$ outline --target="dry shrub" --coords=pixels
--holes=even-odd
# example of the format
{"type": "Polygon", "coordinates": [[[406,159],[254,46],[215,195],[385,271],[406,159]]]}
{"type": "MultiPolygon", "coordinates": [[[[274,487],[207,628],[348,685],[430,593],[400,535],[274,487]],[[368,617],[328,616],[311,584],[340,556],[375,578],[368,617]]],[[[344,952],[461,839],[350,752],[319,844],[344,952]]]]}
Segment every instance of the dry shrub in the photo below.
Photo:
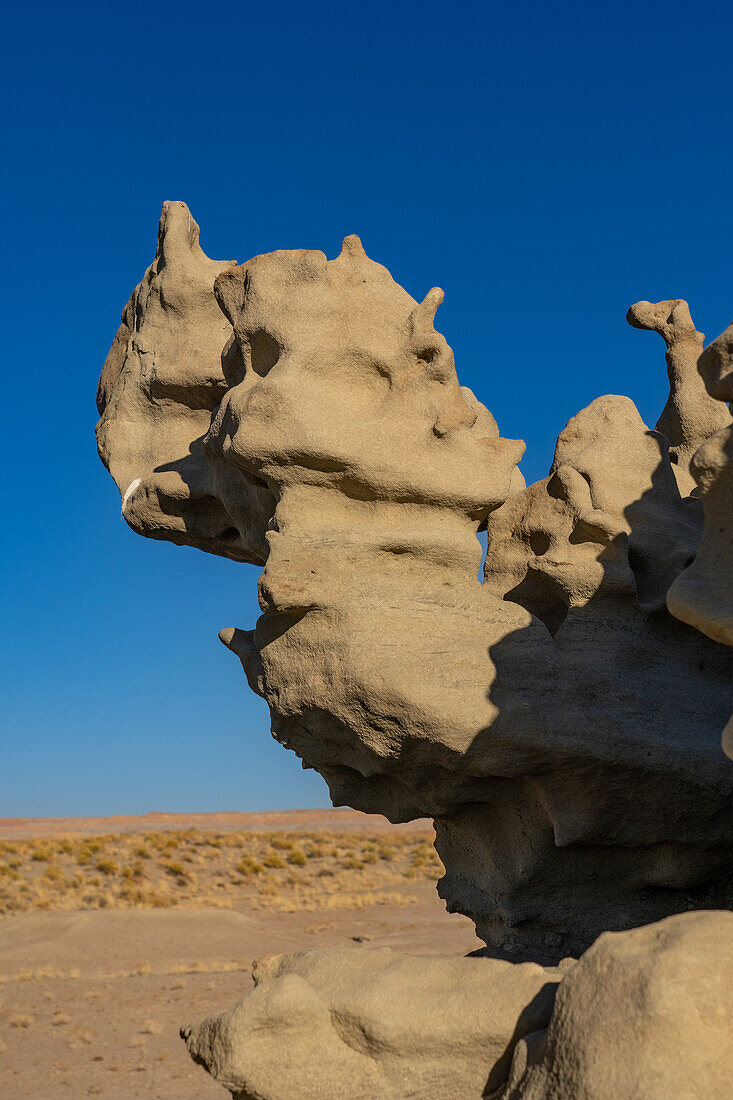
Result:
{"type": "Polygon", "coordinates": [[[293,834],[206,833],[187,830],[127,837],[70,838],[47,844],[30,841],[0,846],[4,859],[0,866],[0,915],[38,910],[68,910],[114,908],[214,907],[257,906],[259,898],[289,900],[293,906],[315,906],[315,895],[341,893],[353,895],[387,891],[407,879],[437,879],[443,867],[425,835],[402,833],[389,835],[303,831],[293,834]]]}
{"type": "Polygon", "coordinates": [[[162,865],[168,874],[177,879],[185,881],[188,875],[188,872],[181,862],[173,862],[171,863],[165,863],[162,865]]]}
{"type": "Polygon", "coordinates": [[[241,875],[247,877],[253,875],[258,875],[262,873],[263,869],[263,865],[250,856],[245,856],[236,866],[236,871],[241,875]]]}
{"type": "Polygon", "coordinates": [[[282,858],[276,853],[272,853],[263,860],[263,865],[268,868],[273,869],[280,869],[285,868],[286,865],[282,858]]]}

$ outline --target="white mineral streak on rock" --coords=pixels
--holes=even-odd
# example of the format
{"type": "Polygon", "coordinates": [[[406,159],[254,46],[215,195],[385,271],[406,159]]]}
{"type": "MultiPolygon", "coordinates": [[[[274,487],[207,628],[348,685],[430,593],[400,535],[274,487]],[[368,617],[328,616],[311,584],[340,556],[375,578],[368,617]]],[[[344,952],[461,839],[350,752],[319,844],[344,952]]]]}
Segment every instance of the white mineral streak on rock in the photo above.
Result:
{"type": "Polygon", "coordinates": [[[124,518],[126,507],[131,496],[135,491],[137,487],[141,484],[141,478],[137,477],[131,481],[122,498],[121,507],[121,514],[124,518]]]}

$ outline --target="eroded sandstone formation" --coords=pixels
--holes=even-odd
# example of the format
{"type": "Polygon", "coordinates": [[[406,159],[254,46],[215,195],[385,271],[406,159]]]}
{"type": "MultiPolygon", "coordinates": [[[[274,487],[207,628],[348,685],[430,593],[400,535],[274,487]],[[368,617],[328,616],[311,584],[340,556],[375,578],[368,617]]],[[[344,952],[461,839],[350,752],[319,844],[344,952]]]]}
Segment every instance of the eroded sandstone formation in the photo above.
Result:
{"type": "Polygon", "coordinates": [[[697,448],[719,429],[729,425],[730,421],[724,408],[708,392],[698,370],[698,361],[703,349],[704,335],[695,329],[687,302],[679,299],[654,303],[639,301],[628,310],[627,319],[634,327],[651,330],[660,334],[665,341],[667,369],[670,388],[669,397],[655,427],[668,441],[670,458],[681,493],[684,497],[694,490],[695,480],[690,471],[690,462],[697,448]]]}
{"type": "Polygon", "coordinates": [[[702,1100],[729,1095],[733,1069],[733,914],[697,912],[679,915],[627,933],[604,933],[560,982],[547,1028],[521,1038],[514,1049],[509,1079],[496,1100],[702,1100]]]}
{"type": "MultiPolygon", "coordinates": [[[[733,645],[733,428],[729,419],[699,447],[692,459],[691,468],[704,508],[704,533],[694,561],[675,581],[668,592],[667,603],[671,613],[722,644],[733,645]]],[[[710,397],[733,412],[733,323],[700,355],[698,366],[710,397]]],[[[733,759],[733,717],[723,731],[723,749],[733,759]]]]}
{"type": "Polygon", "coordinates": [[[627,928],[684,909],[728,904],[731,887],[732,770],[719,751],[719,733],[730,711],[731,652],[668,615],[665,601],[669,587],[695,557],[702,529],[701,501],[681,495],[691,448],[728,413],[689,374],[701,341],[684,302],[638,303],[629,313],[633,323],[661,331],[667,343],[671,396],[661,420],[674,439],[647,428],[630,400],[601,397],[571,420],[559,437],[550,477],[525,488],[517,467],[524,444],[502,438],[491,414],[458,382],[451,350],[433,322],[443,294],[435,288],[419,305],[350,236],[334,261],[315,251],[274,252],[238,265],[208,261],[199,248],[197,227],[181,203],[164,207],[156,259],[132,297],[103,373],[100,448],[123,493],[123,515],[137,530],[265,564],[258,588],[263,613],[253,630],[225,629],[221,639],[240,657],[251,687],[270,704],[274,736],[327,778],[334,802],[384,814],[396,822],[430,814],[447,873],[439,888],[450,909],[468,913],[493,954],[551,962],[584,951],[605,928],[627,928]],[[487,525],[489,534],[483,585],[476,578],[481,553],[476,533],[487,525]]]}
{"type": "Polygon", "coordinates": [[[257,960],[253,969],[255,988],[228,1012],[180,1030],[191,1056],[237,1097],[264,1100],[403,1100],[409,1098],[481,1097],[502,1087],[507,1081],[514,1049],[520,1040],[548,1027],[561,971],[529,963],[517,965],[494,959],[421,957],[397,954],[388,949],[324,948],[257,960]]]}
{"type": "Polygon", "coordinates": [[[727,1096],[733,1071],[733,914],[694,912],[627,932],[603,934],[576,964],[569,959],[559,970],[479,958],[422,958],[397,955],[387,949],[327,948],[258,960],[254,966],[255,989],[229,1011],[180,1030],[191,1056],[239,1100],[461,1100],[704,1100],[727,1096]]]}
{"type": "Polygon", "coordinates": [[[639,302],[629,310],[629,322],[664,336],[671,397],[652,431],[627,397],[601,396],[570,420],[559,436],[549,477],[526,487],[517,467],[525,445],[502,437],[491,414],[458,380],[451,350],[433,324],[443,294],[436,288],[419,304],[349,236],[335,260],[317,251],[279,251],[238,264],[207,260],[185,204],[164,206],[156,257],[130,300],[100,379],[99,451],[119,486],[124,518],[137,531],[263,566],[258,588],[262,614],[252,629],[226,628],[221,640],[240,658],[251,688],[269,702],[274,736],[325,777],[335,803],[384,814],[396,822],[431,815],[446,873],[438,888],[450,908],[471,915],[492,959],[412,961],[377,953],[306,953],[261,966],[256,992],[227,1014],[186,1031],[190,1052],[242,1100],[308,1097],[375,1096],[661,1099],[670,1081],[657,1067],[670,1014],[664,986],[677,966],[692,1006],[684,1024],[691,1097],[715,1095],[726,1033],[709,1001],[710,944],[732,931],[726,914],[693,914],[592,943],[603,931],[632,929],[690,909],[729,908],[733,892],[733,767],[719,749],[733,682],[731,561],[732,439],[733,328],[704,350],[685,301],[639,302]],[[597,1054],[604,1026],[631,1052],[627,1076],[597,1054]],[[587,952],[563,980],[551,1015],[558,973],[499,960],[529,960],[546,965],[587,952]],[[695,1012],[715,1021],[708,1049],[695,1031],[695,1012]],[[448,987],[459,990],[448,1014],[434,1011],[448,987]],[[489,537],[482,583],[478,580],[481,529],[489,537]],[[640,1008],[619,1022],[618,998],[640,1008]],[[641,1016],[654,1004],[646,1050],[641,1016]]]}
{"type": "Polygon", "coordinates": [[[123,517],[136,533],[188,545],[238,560],[263,564],[267,554],[263,533],[274,506],[266,486],[230,464],[224,464],[203,453],[202,440],[232,378],[240,369],[231,329],[213,297],[216,276],[236,266],[233,261],[211,261],[199,246],[199,228],[183,202],[165,202],[160,220],[156,256],[123,310],[119,328],[105,362],[99,382],[97,400],[100,418],[97,428],[98,449],[121,494],[123,517]]]}

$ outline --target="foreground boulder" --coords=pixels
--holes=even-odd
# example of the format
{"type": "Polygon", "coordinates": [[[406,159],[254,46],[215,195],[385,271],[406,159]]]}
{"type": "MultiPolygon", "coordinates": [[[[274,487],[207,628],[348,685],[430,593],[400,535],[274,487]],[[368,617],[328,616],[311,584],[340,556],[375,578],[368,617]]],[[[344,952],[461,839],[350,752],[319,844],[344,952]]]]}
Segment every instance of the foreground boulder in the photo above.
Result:
{"type": "Polygon", "coordinates": [[[254,966],[256,988],[229,1011],[180,1031],[193,1058],[239,1100],[499,1100],[712,1100],[730,1095],[733,1078],[733,913],[692,912],[629,932],[604,934],[575,965],[569,960],[558,970],[481,958],[423,958],[397,955],[388,950],[319,949],[261,960],[254,966]]]}
{"type": "Polygon", "coordinates": [[[510,1081],[501,1100],[721,1100],[733,1093],[733,914],[726,912],[690,912],[631,932],[603,934],[561,982],[548,1029],[522,1039],[515,1049],[510,1081]]]}
{"type": "Polygon", "coordinates": [[[514,964],[487,958],[417,957],[397,954],[388,949],[326,948],[258,960],[254,968],[255,989],[228,1012],[180,1030],[191,1056],[239,1100],[390,1100],[482,1097],[505,1082],[516,1041],[548,1025],[560,972],[531,964],[514,964]]]}

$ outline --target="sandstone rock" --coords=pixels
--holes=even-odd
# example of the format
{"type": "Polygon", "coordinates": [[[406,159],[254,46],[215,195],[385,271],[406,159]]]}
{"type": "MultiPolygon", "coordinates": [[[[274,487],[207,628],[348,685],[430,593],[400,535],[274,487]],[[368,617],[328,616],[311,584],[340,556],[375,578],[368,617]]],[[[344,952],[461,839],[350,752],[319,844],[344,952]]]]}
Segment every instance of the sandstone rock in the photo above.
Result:
{"type": "Polygon", "coordinates": [[[681,494],[687,495],[694,490],[695,482],[689,468],[692,457],[699,446],[718,430],[730,424],[730,417],[724,408],[709,395],[697,369],[699,357],[703,349],[704,334],[697,332],[692,321],[687,301],[679,299],[654,303],[639,301],[628,310],[627,319],[634,327],[651,330],[660,334],[665,342],[670,395],[655,429],[664,434],[670,445],[670,457],[681,494]]]}
{"type": "Polygon", "coordinates": [[[707,1100],[728,1095],[733,1069],[733,914],[691,912],[627,932],[603,934],[576,964],[569,960],[558,970],[477,958],[419,958],[395,954],[389,950],[321,948],[257,961],[254,966],[255,990],[226,1012],[180,1030],[191,1056],[239,1100],[408,1100],[480,1100],[707,1100]]]}
{"type": "Polygon", "coordinates": [[[515,1048],[509,1083],[501,1093],[501,1100],[710,1100],[730,1096],[733,1077],[733,913],[686,913],[631,932],[603,934],[560,983],[548,1029],[522,1038],[515,1048]]]}
{"type": "Polygon", "coordinates": [[[517,469],[524,444],[502,438],[490,412],[458,382],[451,350],[433,325],[442,291],[417,304],[350,236],[334,261],[315,251],[274,252],[239,265],[207,260],[185,205],[164,206],[156,258],[129,302],[100,379],[99,448],[121,491],[123,515],[135,531],[264,565],[258,588],[262,614],[253,630],[224,629],[221,640],[240,657],[251,687],[269,702],[274,735],[326,778],[334,800],[401,821],[431,815],[446,873],[438,888],[451,909],[470,914],[491,955],[550,963],[587,951],[562,972],[490,958],[416,959],[363,949],[310,951],[258,963],[255,990],[231,1011],[183,1030],[190,1053],[240,1100],[297,1100],[491,1097],[495,1100],[694,1100],[725,1095],[731,1076],[732,915],[693,912],[648,924],[691,908],[729,907],[733,894],[733,768],[719,750],[718,735],[730,711],[733,627],[731,544],[733,427],[721,401],[732,401],[733,328],[705,350],[683,300],[633,305],[630,322],[665,338],[671,396],[653,432],[623,396],[601,396],[561,431],[549,477],[527,487],[517,469]],[[483,584],[478,581],[480,529],[489,533],[483,584]]]}
{"type": "Polygon", "coordinates": [[[726,652],[673,622],[665,610],[666,589],[694,556],[703,523],[699,500],[682,500],[663,435],[649,432],[628,398],[602,397],[572,420],[560,436],[550,479],[521,491],[509,479],[521,448],[501,439],[486,409],[464,400],[447,344],[433,327],[438,291],[418,306],[349,238],[340,257],[330,262],[320,253],[273,253],[220,275],[214,287],[249,366],[243,382],[227,391],[205,445],[268,482],[277,499],[259,591],[263,614],[253,632],[230,629],[221,638],[241,659],[251,686],[270,703],[273,734],[325,777],[335,800],[396,820],[431,814],[446,875],[439,888],[450,909],[469,914],[493,953],[548,962],[583,951],[605,927],[625,928],[694,905],[725,904],[729,889],[732,776],[715,743],[715,731],[727,713],[732,662],[726,652]],[[483,587],[476,582],[477,530],[488,520],[489,542],[483,587]]]}
{"type": "MultiPolygon", "coordinates": [[[[702,499],[705,519],[703,536],[694,562],[676,579],[667,596],[668,609],[678,618],[694,626],[714,640],[733,646],[733,427],[726,425],[704,442],[693,456],[691,469],[702,499]]],[[[710,396],[733,407],[733,323],[701,355],[697,364],[710,396]]],[[[733,759],[733,717],[724,728],[722,738],[723,750],[733,759]]]]}
{"type": "Polygon", "coordinates": [[[255,990],[240,1000],[232,1010],[180,1030],[191,1056],[239,1100],[424,1100],[467,1100],[492,1094],[506,1082],[514,1047],[522,1037],[547,1027],[560,973],[531,964],[515,965],[491,959],[400,956],[388,949],[324,948],[256,961],[254,968],[255,990]]]}
{"type": "Polygon", "coordinates": [[[106,367],[101,390],[111,393],[100,434],[103,453],[125,466],[118,483],[148,471],[125,505],[125,515],[142,531],[266,563],[258,586],[262,614],[253,630],[226,629],[221,640],[240,657],[251,687],[269,703],[274,735],[326,778],[334,801],[401,821],[431,815],[446,873],[439,890],[451,909],[469,914],[493,954],[550,963],[585,950],[603,930],[628,928],[692,907],[727,906],[732,896],[733,775],[717,741],[729,711],[733,654],[667,613],[666,591],[695,556],[702,529],[702,502],[680,494],[679,481],[689,453],[718,414],[690,367],[701,341],[682,302],[634,306],[633,320],[666,336],[672,392],[662,421],[671,437],[649,430],[628,398],[606,395],[578,414],[561,433],[549,477],[525,489],[516,469],[524,444],[502,438],[490,412],[458,382],[451,350],[433,324],[443,293],[434,288],[419,305],[349,236],[336,260],[308,250],[277,252],[214,270],[188,234],[168,262],[168,211],[158,257],[142,285],[156,288],[167,272],[184,297],[170,318],[167,292],[137,293],[137,324],[162,364],[188,364],[184,335],[197,343],[180,396],[204,376],[218,379],[193,427],[179,400],[158,404],[137,334],[129,338],[124,368],[106,367]],[[169,420],[178,447],[189,450],[200,488],[176,514],[160,488],[158,450],[169,420]],[[476,578],[481,552],[476,534],[485,525],[489,533],[483,585],[476,578]],[[221,373],[214,362],[215,329],[224,348],[221,373]],[[217,522],[199,530],[201,500],[217,522]],[[213,322],[211,285],[223,316],[213,322]]]}
{"type": "MultiPolygon", "coordinates": [[[[726,425],[705,441],[693,457],[692,469],[703,503],[705,521],[704,534],[694,563],[678,577],[669,592],[668,605],[672,613],[721,643],[733,646],[733,427],[726,425]]],[[[709,346],[699,359],[699,369],[710,393],[716,398],[720,409],[725,410],[724,402],[733,403],[733,324],[709,346]]]]}
{"type": "Polygon", "coordinates": [[[202,441],[232,376],[239,369],[229,326],[218,307],[213,292],[214,277],[234,266],[233,262],[208,260],[199,245],[199,228],[183,202],[165,202],[160,221],[156,256],[123,310],[121,322],[101,374],[97,398],[100,415],[97,431],[99,453],[120,489],[123,517],[137,533],[188,545],[239,560],[262,563],[266,555],[264,532],[274,504],[264,484],[203,454],[202,441]]]}

